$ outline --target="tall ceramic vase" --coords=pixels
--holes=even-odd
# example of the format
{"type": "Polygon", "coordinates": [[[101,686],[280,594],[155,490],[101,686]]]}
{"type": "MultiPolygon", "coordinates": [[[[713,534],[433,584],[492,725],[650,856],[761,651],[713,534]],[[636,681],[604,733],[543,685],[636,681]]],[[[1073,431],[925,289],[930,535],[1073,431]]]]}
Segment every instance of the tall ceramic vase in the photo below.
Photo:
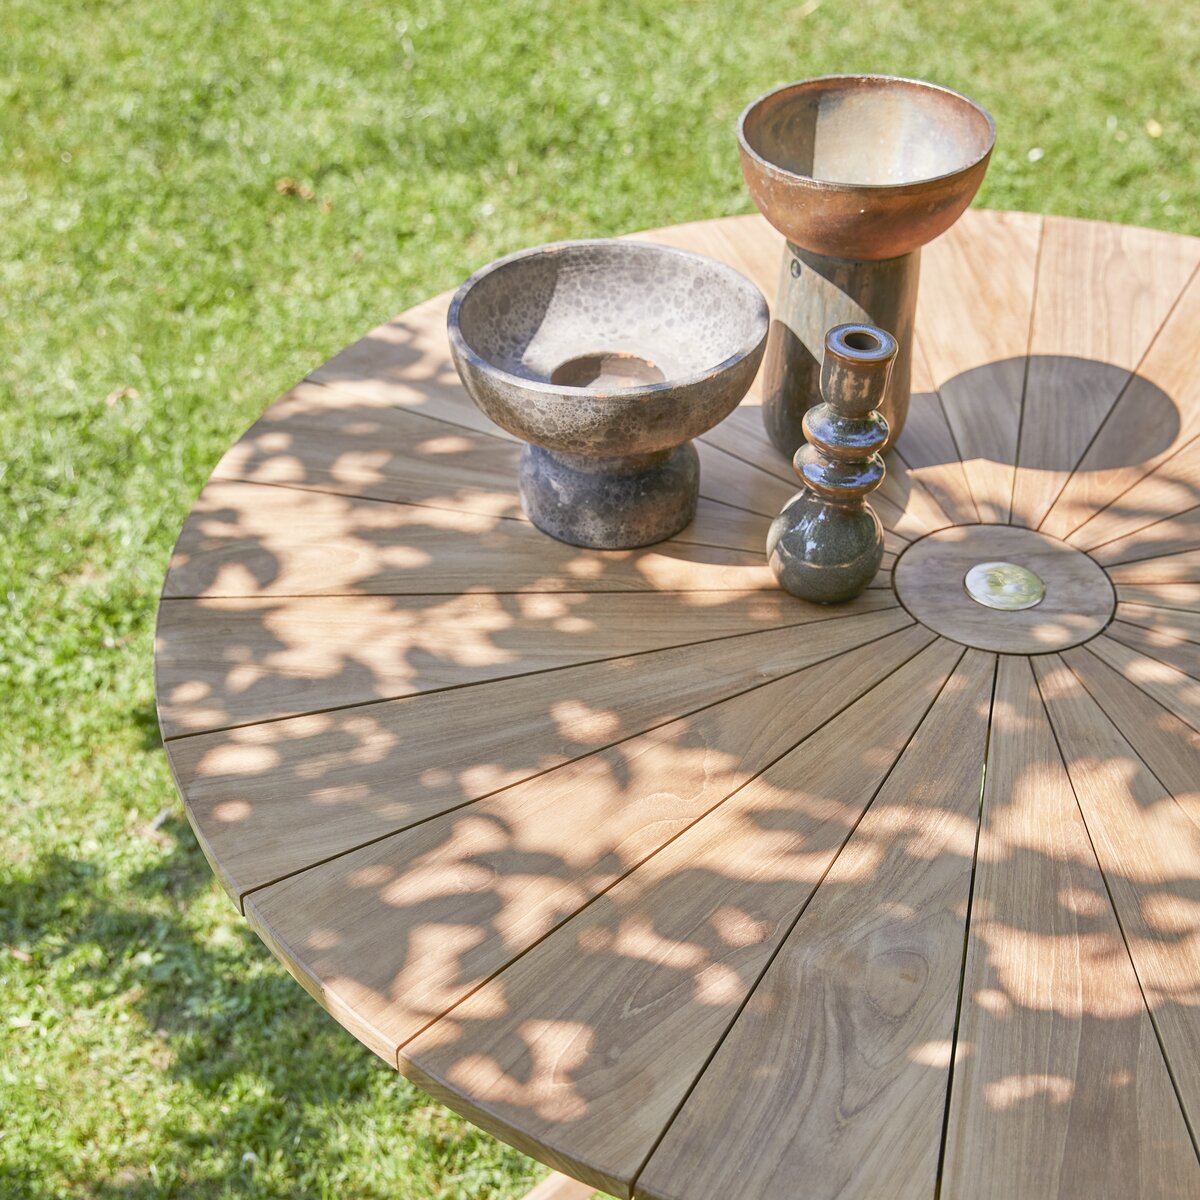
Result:
{"type": "Polygon", "coordinates": [[[967,97],[933,84],[883,75],[824,76],[788,85],[759,98],[744,111],[737,125],[742,167],[751,196],[765,217],[787,239],[763,374],[763,417],[771,441],[789,460],[804,441],[802,425],[805,412],[820,401],[820,370],[826,330],[841,324],[872,324],[894,336],[898,349],[882,408],[893,442],[903,429],[911,391],[912,340],[919,276],[920,247],[949,228],[969,205],[985,175],[996,132],[989,114],[967,97]]]}

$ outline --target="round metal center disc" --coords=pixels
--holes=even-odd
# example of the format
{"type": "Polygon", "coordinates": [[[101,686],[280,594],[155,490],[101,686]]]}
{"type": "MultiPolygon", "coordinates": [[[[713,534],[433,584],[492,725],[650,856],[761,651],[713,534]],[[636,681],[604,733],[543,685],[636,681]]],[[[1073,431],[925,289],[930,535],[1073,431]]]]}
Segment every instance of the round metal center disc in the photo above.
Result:
{"type": "Polygon", "coordinates": [[[1015,563],[999,561],[977,563],[966,572],[964,583],[968,595],[979,604],[993,609],[1005,611],[1019,611],[1033,608],[1043,601],[1046,591],[1044,582],[1035,572],[1015,563]]]}

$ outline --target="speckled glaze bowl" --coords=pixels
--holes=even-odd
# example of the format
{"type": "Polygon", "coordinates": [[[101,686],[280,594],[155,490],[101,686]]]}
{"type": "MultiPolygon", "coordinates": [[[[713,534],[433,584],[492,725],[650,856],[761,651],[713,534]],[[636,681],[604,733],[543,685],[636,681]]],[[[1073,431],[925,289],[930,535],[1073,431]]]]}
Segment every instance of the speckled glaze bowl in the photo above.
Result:
{"type": "Polygon", "coordinates": [[[694,518],[700,467],[691,439],[714,426],[736,407],[750,386],[762,357],[768,327],[767,304],[757,288],[735,270],[702,255],[648,243],[600,239],[552,244],[518,252],[479,270],[455,294],[447,320],[453,361],[468,393],[489,418],[527,443],[520,464],[520,494],[526,514],[545,533],[572,544],[607,549],[639,547],[671,537],[694,518]]]}

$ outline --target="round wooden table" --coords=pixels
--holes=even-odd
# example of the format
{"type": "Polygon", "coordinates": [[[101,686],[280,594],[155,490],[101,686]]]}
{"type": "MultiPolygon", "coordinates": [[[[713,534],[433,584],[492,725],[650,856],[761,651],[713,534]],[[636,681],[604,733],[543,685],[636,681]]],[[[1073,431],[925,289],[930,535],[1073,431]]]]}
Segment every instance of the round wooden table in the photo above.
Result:
{"type": "MultiPolygon", "coordinates": [[[[767,523],[796,487],[790,468],[766,443],[754,397],[703,440],[700,515],[676,540],[641,551],[596,553],[554,543],[523,519],[515,493],[518,446],[472,407],[448,362],[443,295],[374,330],[280,399],[222,459],[183,528],[165,584],[157,641],[158,701],[167,750],[194,827],[215,871],[270,948],[348,1031],[448,1105],[533,1156],[607,1192],[667,1200],[830,1197],[987,1198],[1200,1196],[1200,559],[1200,239],[1042,216],[973,211],[924,255],[911,416],[874,504],[888,531],[884,569],[866,594],[846,606],[813,607],[776,591],[762,554],[767,523]],[[998,559],[1034,569],[1047,589],[1039,607],[1010,613],[976,605],[962,586],[966,569],[998,559]]],[[[773,293],[781,243],[757,216],[687,225],[644,235],[723,258],[773,293]]]]}

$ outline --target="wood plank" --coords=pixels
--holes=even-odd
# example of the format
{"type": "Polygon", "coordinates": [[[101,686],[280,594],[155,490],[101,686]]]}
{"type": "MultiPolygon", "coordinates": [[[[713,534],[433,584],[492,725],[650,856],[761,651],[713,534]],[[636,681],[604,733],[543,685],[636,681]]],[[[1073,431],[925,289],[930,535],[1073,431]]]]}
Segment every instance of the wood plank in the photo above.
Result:
{"type": "Polygon", "coordinates": [[[1118,601],[1133,604],[1192,611],[1200,610],[1200,584],[1119,584],[1116,588],[1118,601]]]}
{"type": "Polygon", "coordinates": [[[1162,662],[1145,656],[1121,642],[1102,636],[1087,643],[1087,649],[1160,704],[1170,713],[1200,732],[1200,684],[1182,672],[1162,662]]]}
{"type": "Polygon", "coordinates": [[[1151,658],[1167,664],[1195,679],[1200,679],[1200,647],[1196,642],[1184,640],[1159,631],[1125,623],[1119,619],[1107,628],[1107,635],[1151,658]]]}
{"type": "Polygon", "coordinates": [[[463,389],[449,356],[446,328],[446,318],[453,289],[423,303],[382,324],[309,374],[309,382],[323,383],[360,398],[430,416],[478,432],[506,438],[510,437],[480,412],[463,389]]]}
{"type": "Polygon", "coordinates": [[[1108,568],[1108,574],[1115,584],[1175,585],[1200,582],[1200,549],[1157,558],[1133,561],[1108,568]]]}
{"type": "Polygon", "coordinates": [[[566,765],[440,817],[248,895],[244,909],[256,928],[300,980],[360,1039],[391,1061],[398,1047],[643,860],[927,645],[928,632],[914,626],[870,644],[566,765]]]}
{"type": "Polygon", "coordinates": [[[1193,508],[1200,504],[1200,438],[1195,438],[1073,532],[1067,540],[1084,549],[1108,543],[1156,522],[1193,508]]]}
{"type": "MultiPolygon", "coordinates": [[[[329,387],[304,382],[276,402],[217,464],[213,478],[272,484],[526,520],[517,495],[519,444],[487,436],[414,413],[353,397],[329,387]]],[[[696,521],[678,535],[679,541],[726,545],[757,551],[765,540],[767,522],[750,519],[741,510],[755,511],[770,520],[795,490],[770,476],[709,450],[702,451],[701,504],[696,521]]]]}
{"type": "Polygon", "coordinates": [[[1093,548],[1090,553],[1095,560],[1103,564],[1110,565],[1166,556],[1200,548],[1200,506],[1170,518],[1154,523],[1118,539],[1093,548]]]}
{"type": "Polygon", "coordinates": [[[1061,656],[1092,697],[1127,740],[1140,758],[1170,793],[1181,797],[1194,793],[1200,764],[1200,736],[1188,725],[1171,714],[1117,671],[1082,647],[1062,652],[1061,656]]]}
{"type": "Polygon", "coordinates": [[[524,1200],[591,1200],[595,1192],[594,1188],[558,1172],[553,1172],[525,1195],[524,1200]]]}
{"type": "Polygon", "coordinates": [[[846,606],[817,606],[779,592],[589,593],[466,594],[462,595],[165,600],[160,607],[156,643],[157,700],[165,738],[505,678],[890,607],[897,602],[887,589],[871,589],[846,606]]]}
{"type": "Polygon", "coordinates": [[[207,485],[188,518],[175,548],[164,596],[223,596],[514,592],[635,590],[746,590],[776,586],[763,554],[666,542],[645,550],[601,552],[574,548],[550,539],[523,521],[216,480],[207,485]]]}
{"type": "Polygon", "coordinates": [[[979,516],[948,421],[934,382],[933,374],[921,344],[914,339],[912,362],[912,391],[908,416],[904,429],[894,447],[894,452],[908,465],[910,473],[937,501],[942,509],[955,523],[970,524],[979,522],[979,516]]]}
{"type": "Polygon", "coordinates": [[[1200,323],[1200,276],[1194,275],[1158,334],[1131,381],[1108,414],[1101,429],[1040,528],[1057,537],[1067,537],[1087,519],[1116,500],[1200,433],[1200,357],[1193,352],[1200,323]]]}
{"type": "Polygon", "coordinates": [[[168,753],[190,816],[227,889],[238,900],[253,889],[698,710],[906,627],[912,621],[899,609],[821,622],[821,631],[789,628],[597,663],[581,667],[181,739],[168,743],[168,753]]]}
{"type": "Polygon", "coordinates": [[[941,1191],[944,1200],[1025,1197],[1184,1197],[1200,1189],[1200,1173],[1189,1135],[1028,661],[1008,656],[1000,661],[988,757],[983,817],[964,978],[962,1015],[956,1045],[941,1191]]]}
{"type": "Polygon", "coordinates": [[[1012,521],[1037,529],[1077,464],[1200,261],[1200,242],[1157,231],[1092,221],[1047,216],[1040,254],[1012,521]]]}
{"type": "Polygon", "coordinates": [[[639,1178],[636,1194],[649,1200],[685,1200],[741,1194],[764,1200],[791,1200],[801,1179],[805,1195],[875,1200],[885,1178],[890,1200],[928,1200],[936,1190],[943,1107],[959,991],[965,912],[969,895],[995,657],[969,650],[810,902],[639,1178]]]}
{"type": "Polygon", "coordinates": [[[1200,608],[1190,611],[1130,603],[1118,603],[1116,615],[1118,620],[1157,631],[1174,639],[1200,643],[1200,608]]]}
{"type": "MultiPolygon", "coordinates": [[[[628,1195],[631,1181],[752,985],[925,714],[962,652],[944,642],[932,646],[669,845],[402,1050],[402,1069],[438,1098],[447,1097],[476,1123],[617,1196],[628,1195]],[[859,753],[844,753],[849,738],[855,738],[859,753]]],[[[711,1179],[693,1199],[729,1195],[711,1179]]],[[[732,1134],[712,1126],[712,1137],[732,1134]]]]}
{"type": "MultiPolygon", "coordinates": [[[[1171,797],[1065,665],[1051,656],[1034,661],[1035,671],[1073,787],[1120,920],[1126,942],[1167,1059],[1174,1065],[1175,1084],[1193,1129],[1200,1127],[1200,1075],[1192,1069],[1200,1039],[1200,1010],[1195,1003],[1200,988],[1200,926],[1196,913],[1196,890],[1200,877],[1200,795],[1171,797]]],[[[1195,763],[1200,780],[1200,755],[1195,763]]]]}
{"type": "Polygon", "coordinates": [[[955,441],[980,519],[985,522],[1007,523],[1010,511],[1042,218],[1028,214],[1004,213],[974,214],[968,211],[960,222],[924,249],[916,332],[955,441]]]}

